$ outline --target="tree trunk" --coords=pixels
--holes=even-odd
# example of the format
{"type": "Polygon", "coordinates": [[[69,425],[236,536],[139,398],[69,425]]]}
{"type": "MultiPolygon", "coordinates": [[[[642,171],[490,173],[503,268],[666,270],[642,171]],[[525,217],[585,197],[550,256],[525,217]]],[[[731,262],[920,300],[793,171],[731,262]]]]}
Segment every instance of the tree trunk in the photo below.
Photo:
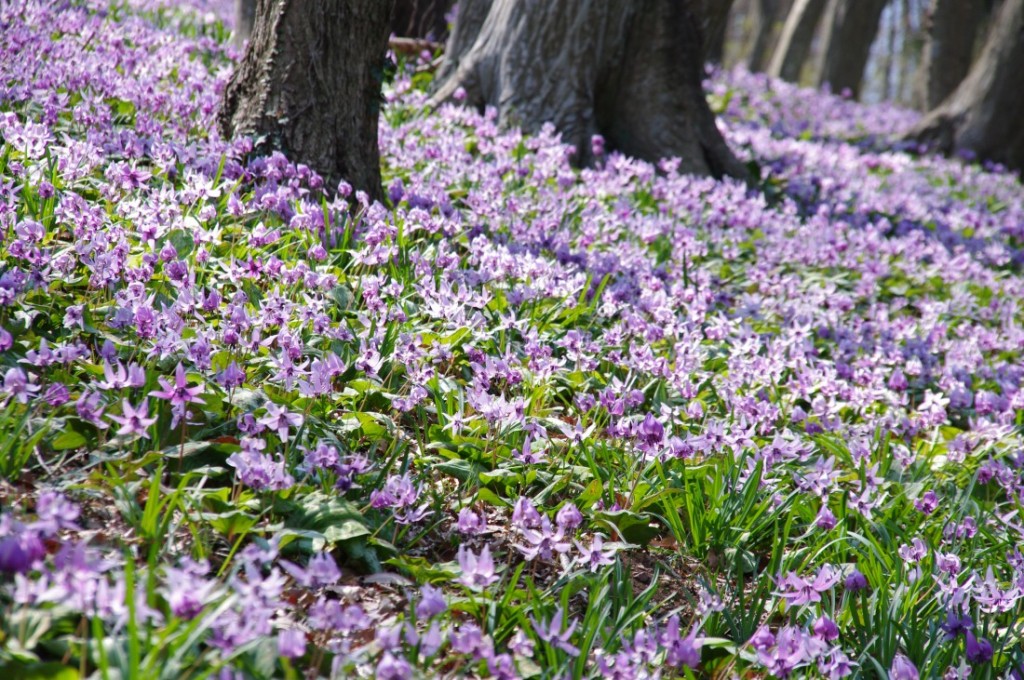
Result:
{"type": "Polygon", "coordinates": [[[703,45],[703,56],[706,61],[721,64],[724,56],[726,34],[729,16],[734,0],[697,0],[697,7],[695,8],[699,22],[703,45]]]}
{"type": "Polygon", "coordinates": [[[606,148],[652,162],[667,157],[680,157],[680,171],[705,175],[746,177],[746,169],[732,154],[718,130],[702,89],[703,64],[699,26],[688,2],[673,0],[615,0],[599,3],[582,0],[463,0],[446,56],[448,61],[432,101],[435,105],[452,98],[460,89],[465,91],[467,104],[496,107],[502,125],[517,125],[532,133],[549,121],[560,131],[564,141],[575,146],[574,162],[586,166],[594,161],[591,138],[598,133],[605,138],[606,148]]]}
{"type": "Polygon", "coordinates": [[[826,0],[796,0],[788,15],[778,42],[767,70],[767,74],[792,82],[799,82],[801,68],[807,59],[817,26],[826,7],[826,0]]]}
{"type": "Polygon", "coordinates": [[[235,0],[235,29],[233,37],[233,41],[236,46],[241,48],[250,37],[255,20],[256,8],[256,0],[235,0]]]}
{"type": "Polygon", "coordinates": [[[458,69],[462,58],[470,51],[477,39],[492,7],[494,0],[460,0],[457,7],[456,20],[446,46],[443,61],[437,73],[435,82],[440,83],[446,81],[454,75],[458,69]]]}
{"type": "Polygon", "coordinates": [[[752,4],[752,32],[753,38],[751,50],[747,57],[748,68],[752,71],[763,71],[766,67],[766,63],[770,50],[770,46],[774,37],[782,3],[778,0],[755,0],[752,4]]]}
{"type": "Polygon", "coordinates": [[[914,103],[920,109],[928,111],[939,105],[948,95],[952,93],[968,73],[973,57],[976,29],[984,14],[984,2],[980,0],[932,0],[926,19],[926,36],[920,64],[915,75],[914,90],[914,103]]]}
{"type": "Polygon", "coordinates": [[[448,28],[446,16],[454,4],[454,0],[397,0],[391,24],[391,32],[397,36],[418,38],[441,42],[447,38],[448,28]]]}
{"type": "Polygon", "coordinates": [[[871,47],[878,32],[881,15],[888,0],[831,0],[830,10],[827,14],[823,33],[824,55],[823,64],[819,80],[819,85],[830,84],[833,92],[848,90],[853,98],[858,98],[871,47]]]}
{"type": "Polygon", "coordinates": [[[333,189],[343,179],[377,199],[382,195],[377,134],[391,3],[384,0],[313,1],[309,0],[258,0],[256,20],[248,49],[226,87],[219,116],[220,127],[225,136],[250,135],[260,138],[255,152],[283,151],[293,162],[306,164],[323,177],[327,187],[333,189]]]}
{"type": "Polygon", "coordinates": [[[1024,0],[1004,0],[980,56],[971,67],[967,76],[950,96],[926,116],[910,134],[911,138],[930,145],[947,154],[969,152],[983,159],[999,162],[1018,171],[1024,169],[1024,90],[1021,78],[1024,67],[1024,0]]]}

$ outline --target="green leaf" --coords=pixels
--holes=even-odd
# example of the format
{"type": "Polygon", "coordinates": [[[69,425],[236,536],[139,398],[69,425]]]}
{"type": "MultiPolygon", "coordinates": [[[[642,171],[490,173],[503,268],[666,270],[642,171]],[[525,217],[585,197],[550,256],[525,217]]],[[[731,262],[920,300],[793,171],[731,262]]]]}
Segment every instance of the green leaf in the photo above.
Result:
{"type": "Polygon", "coordinates": [[[579,498],[580,502],[585,506],[589,506],[601,498],[603,491],[603,485],[599,479],[593,479],[587,486],[581,494],[579,498]]]}
{"type": "Polygon", "coordinates": [[[448,475],[457,479],[462,482],[467,482],[474,478],[483,470],[482,466],[476,464],[471,461],[462,459],[456,459],[437,463],[432,467],[436,471],[448,475]]]}
{"type": "Polygon", "coordinates": [[[0,676],[6,680],[76,680],[80,677],[78,671],[74,668],[68,667],[56,662],[49,662],[45,663],[19,664],[6,664],[0,668],[0,676]]]}
{"type": "Polygon", "coordinates": [[[54,451],[60,451],[80,448],[87,443],[87,439],[79,432],[72,430],[66,430],[53,440],[50,446],[54,451]]]}
{"type": "Polygon", "coordinates": [[[258,518],[239,510],[220,513],[201,513],[200,517],[203,521],[208,522],[213,529],[224,535],[236,535],[248,533],[257,522],[258,518]]]}
{"type": "Polygon", "coordinates": [[[324,537],[328,543],[335,543],[344,541],[370,534],[369,529],[361,522],[354,519],[345,519],[340,524],[327,527],[323,532],[324,537]]]}
{"type": "Polygon", "coordinates": [[[178,258],[182,259],[188,256],[192,251],[194,247],[194,238],[187,230],[181,229],[177,229],[170,232],[167,237],[168,242],[176,249],[178,258]]]}
{"type": "Polygon", "coordinates": [[[354,297],[352,292],[347,286],[339,285],[333,288],[329,294],[341,310],[346,310],[351,307],[354,297]]]}
{"type": "Polygon", "coordinates": [[[385,561],[388,565],[393,566],[406,573],[418,583],[442,583],[452,581],[460,572],[454,563],[445,563],[435,564],[422,557],[398,556],[385,561]]]}
{"type": "Polygon", "coordinates": [[[659,532],[659,527],[652,525],[652,517],[647,513],[640,514],[624,510],[599,512],[595,519],[602,520],[615,527],[624,540],[632,544],[645,545],[651,541],[659,532]]]}
{"type": "Polygon", "coordinates": [[[361,537],[371,533],[359,508],[354,504],[343,499],[328,496],[322,493],[312,493],[300,499],[286,520],[286,526],[291,528],[308,529],[321,533],[327,543],[339,543],[361,537]]]}

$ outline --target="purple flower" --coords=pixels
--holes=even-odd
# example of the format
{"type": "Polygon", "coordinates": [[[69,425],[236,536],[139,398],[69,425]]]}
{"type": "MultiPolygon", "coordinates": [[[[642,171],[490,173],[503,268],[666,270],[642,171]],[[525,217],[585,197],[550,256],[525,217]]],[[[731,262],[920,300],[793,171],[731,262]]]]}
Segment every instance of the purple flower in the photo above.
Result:
{"type": "Polygon", "coordinates": [[[700,661],[702,641],[696,637],[696,629],[692,630],[685,638],[680,635],[680,624],[678,616],[674,615],[667,622],[665,629],[659,636],[659,642],[666,650],[665,663],[675,669],[684,666],[696,669],[700,661]]]}
{"type": "Polygon", "coordinates": [[[186,621],[194,619],[212,599],[217,587],[216,581],[203,578],[210,568],[206,561],[196,562],[186,558],[178,568],[166,567],[163,592],[171,612],[175,616],[186,621]]]}
{"type": "Polygon", "coordinates": [[[539,639],[561,650],[574,657],[580,655],[580,650],[571,644],[570,639],[579,622],[573,620],[566,630],[562,631],[562,623],[564,615],[563,609],[559,607],[550,621],[545,625],[541,625],[532,615],[528,616],[539,639]]]}
{"type": "Polygon", "coordinates": [[[756,651],[764,651],[769,649],[775,645],[776,639],[774,635],[769,628],[762,626],[753,635],[748,642],[756,651]]]}
{"type": "Polygon", "coordinates": [[[590,546],[586,546],[578,541],[574,541],[580,553],[577,562],[587,566],[591,572],[596,572],[603,566],[611,565],[615,563],[615,549],[604,549],[604,537],[596,533],[590,546]]]}
{"type": "Polygon", "coordinates": [[[420,490],[415,486],[407,473],[401,476],[391,475],[385,483],[383,488],[371,492],[370,497],[371,506],[380,509],[389,508],[393,510],[396,522],[400,524],[409,524],[419,521],[431,513],[425,503],[415,508],[413,507],[419,496],[420,490]]]}
{"type": "Polygon", "coordinates": [[[647,449],[651,449],[661,444],[664,437],[664,426],[657,420],[653,414],[648,413],[639,426],[637,432],[637,436],[642,445],[647,449]]]}
{"type": "Polygon", "coordinates": [[[476,625],[472,623],[462,624],[457,630],[451,632],[451,648],[455,653],[470,655],[477,659],[483,659],[490,658],[493,654],[493,642],[484,636],[482,630],[476,625]]]}
{"type": "Polygon", "coordinates": [[[273,431],[277,432],[281,442],[287,442],[289,429],[291,427],[299,428],[304,422],[304,417],[300,414],[291,412],[284,406],[280,406],[270,402],[266,407],[266,414],[259,418],[258,422],[273,431]]]}
{"type": "Polygon", "coordinates": [[[941,572],[954,576],[959,573],[961,566],[960,558],[955,553],[936,553],[936,568],[941,572]]]}
{"type": "Polygon", "coordinates": [[[758,651],[757,656],[759,662],[773,675],[781,677],[788,677],[796,668],[807,665],[819,657],[829,647],[826,642],[814,636],[809,635],[801,628],[794,626],[785,626],[778,632],[774,646],[758,651]]]}
{"type": "Polygon", "coordinates": [[[447,605],[441,590],[427,584],[420,588],[420,600],[416,607],[416,615],[418,618],[425,619],[442,613],[447,609],[447,605]]]}
{"type": "Polygon", "coordinates": [[[921,495],[923,496],[915,501],[914,505],[917,510],[926,515],[932,514],[936,509],[938,505],[938,499],[937,495],[934,491],[930,490],[921,495]]]}
{"type": "Polygon", "coordinates": [[[566,502],[556,515],[556,524],[561,527],[567,530],[575,529],[581,525],[583,517],[579,510],[573,502],[566,502]]]}
{"type": "Polygon", "coordinates": [[[59,529],[78,529],[77,520],[81,512],[80,507],[70,501],[62,494],[50,491],[46,491],[41,493],[36,504],[37,521],[31,527],[47,536],[55,535],[59,529]]]}
{"type": "Polygon", "coordinates": [[[827,505],[823,504],[815,520],[815,526],[826,531],[833,529],[837,524],[837,519],[828,507],[827,505]]]}
{"type": "Polygon", "coordinates": [[[198,395],[203,392],[202,386],[188,387],[186,374],[183,365],[179,362],[176,367],[174,384],[173,385],[164,377],[159,377],[158,381],[162,389],[150,392],[150,396],[167,400],[171,403],[173,416],[171,427],[175,427],[184,415],[189,403],[205,403],[198,395]]]}
{"type": "Polygon", "coordinates": [[[29,571],[36,562],[45,556],[46,550],[39,536],[29,530],[17,535],[10,535],[0,538],[0,573],[24,573],[29,571]]]}
{"type": "Polygon", "coordinates": [[[994,577],[993,569],[990,565],[987,570],[985,579],[977,585],[973,594],[974,599],[978,604],[981,611],[986,613],[1007,612],[1013,609],[1021,597],[1021,586],[1015,586],[1007,590],[1003,590],[994,577]]]}
{"type": "Polygon", "coordinates": [[[944,640],[949,641],[970,630],[973,626],[973,622],[971,618],[965,614],[963,615],[957,614],[955,610],[951,609],[947,612],[946,621],[940,627],[944,632],[944,640]]]}
{"type": "Polygon", "coordinates": [[[521,551],[527,560],[533,560],[539,557],[546,560],[550,560],[555,552],[566,553],[571,549],[571,544],[565,537],[562,527],[553,528],[549,519],[546,515],[542,517],[540,529],[522,529],[522,535],[526,542],[525,546],[516,544],[516,548],[521,551]]]}
{"type": "Polygon", "coordinates": [[[157,417],[148,417],[148,402],[144,399],[137,408],[133,407],[128,399],[122,399],[122,416],[108,414],[108,418],[121,426],[115,434],[126,436],[140,436],[148,439],[147,429],[156,422],[157,417]]]}
{"type": "Polygon", "coordinates": [[[919,680],[919,673],[915,665],[904,654],[898,654],[894,657],[890,671],[890,680],[919,680]]]}
{"type": "Polygon", "coordinates": [[[230,455],[225,462],[236,469],[238,477],[243,484],[257,490],[280,490],[288,488],[294,485],[294,478],[288,473],[283,459],[275,459],[252,448],[244,449],[230,455]]]}
{"type": "Polygon", "coordinates": [[[820,657],[818,663],[819,672],[825,677],[834,680],[852,675],[854,664],[839,648],[834,648],[832,651],[820,657]]]}
{"type": "Polygon", "coordinates": [[[63,405],[70,400],[70,393],[66,385],[59,383],[51,383],[44,394],[43,397],[47,404],[53,407],[58,407],[63,405]]]}
{"type": "Polygon", "coordinates": [[[287,658],[294,659],[302,657],[305,653],[306,649],[306,638],[305,633],[297,629],[288,629],[279,631],[277,636],[278,650],[279,655],[287,658]]]}
{"type": "Polygon", "coordinates": [[[487,532],[486,524],[481,516],[470,508],[466,507],[459,511],[456,528],[461,533],[469,535],[480,535],[487,532]]]}
{"type": "Polygon", "coordinates": [[[517,500],[513,508],[512,519],[513,526],[521,531],[528,528],[538,528],[541,524],[541,516],[534,506],[531,500],[524,496],[520,496],[517,500]]]}
{"type": "Polygon", "coordinates": [[[341,573],[335,561],[328,553],[320,552],[311,557],[305,569],[285,560],[280,561],[281,566],[300,584],[306,587],[317,587],[333,585],[340,579],[341,573]]]}
{"type": "Polygon", "coordinates": [[[30,383],[27,376],[21,368],[15,367],[7,370],[4,377],[2,392],[8,395],[18,402],[26,405],[30,399],[40,390],[40,386],[30,383]]]}
{"type": "Polygon", "coordinates": [[[216,374],[215,378],[216,382],[226,389],[230,389],[239,387],[244,384],[246,377],[245,371],[234,361],[231,361],[226,368],[216,374]]]}
{"type": "Polygon", "coordinates": [[[966,655],[968,660],[972,663],[980,664],[989,662],[993,656],[993,648],[991,644],[987,639],[981,638],[976,638],[970,630],[965,631],[966,641],[966,655]]]}
{"type": "Polygon", "coordinates": [[[839,629],[836,623],[824,615],[814,621],[813,626],[814,635],[819,638],[828,642],[835,640],[839,637],[839,629]]]}
{"type": "Polygon", "coordinates": [[[407,680],[413,677],[412,668],[408,661],[401,657],[396,657],[389,651],[385,651],[376,667],[375,676],[378,680],[407,680]]]}
{"type": "Polygon", "coordinates": [[[867,588],[869,584],[865,575],[855,568],[844,580],[844,588],[852,592],[856,592],[867,588]]]}
{"type": "Polygon", "coordinates": [[[821,594],[831,588],[839,581],[840,575],[831,565],[826,564],[819,571],[813,580],[804,579],[791,572],[783,579],[779,583],[781,590],[778,594],[788,602],[789,606],[794,607],[821,601],[821,594]]]}
{"type": "Polygon", "coordinates": [[[420,653],[427,658],[432,657],[440,648],[444,640],[438,621],[433,621],[427,631],[420,639],[420,653]]]}
{"type": "Polygon", "coordinates": [[[479,556],[475,554],[464,545],[461,545],[458,552],[458,561],[462,574],[459,579],[462,584],[474,590],[486,588],[499,580],[495,573],[495,569],[489,546],[485,545],[479,556]]]}
{"type": "Polygon", "coordinates": [[[517,655],[529,658],[533,656],[534,650],[534,641],[519,628],[508,643],[508,648],[517,655]]]}

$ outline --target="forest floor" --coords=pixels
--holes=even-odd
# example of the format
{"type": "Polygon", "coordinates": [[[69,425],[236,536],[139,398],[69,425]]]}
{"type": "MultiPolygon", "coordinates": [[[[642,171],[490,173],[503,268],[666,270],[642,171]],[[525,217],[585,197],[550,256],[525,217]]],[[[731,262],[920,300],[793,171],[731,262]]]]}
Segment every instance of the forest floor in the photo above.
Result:
{"type": "Polygon", "coordinates": [[[868,106],[739,71],[711,74],[707,93],[729,143],[757,176],[757,186],[678,175],[671,159],[654,166],[607,153],[593,169],[574,170],[553,129],[532,137],[497,127],[493,116],[450,106],[424,111],[431,74],[418,63],[401,64],[387,89],[380,140],[389,205],[371,204],[345,186],[321,191],[319,176],[281,156],[249,158],[249,140],[222,141],[213,120],[236,55],[212,3],[25,1],[0,7],[0,678],[534,677],[1020,677],[1024,666],[1024,460],[1021,425],[1024,420],[1024,191],[1018,178],[998,167],[935,157],[895,142],[917,114],[888,106],[868,106]]]}

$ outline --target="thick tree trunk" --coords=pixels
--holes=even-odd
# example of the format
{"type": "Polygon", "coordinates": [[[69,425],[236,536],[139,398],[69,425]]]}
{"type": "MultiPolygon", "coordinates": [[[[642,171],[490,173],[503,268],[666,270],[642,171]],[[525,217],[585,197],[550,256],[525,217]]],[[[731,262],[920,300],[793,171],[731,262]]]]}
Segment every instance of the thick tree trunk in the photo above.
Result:
{"type": "Polygon", "coordinates": [[[933,109],[952,93],[968,73],[973,58],[976,30],[985,13],[984,2],[980,0],[932,0],[926,19],[926,36],[919,66],[915,75],[914,90],[914,102],[917,107],[926,111],[933,109]]]}
{"type": "Polygon", "coordinates": [[[447,38],[448,29],[446,16],[454,4],[454,0],[396,0],[390,31],[397,36],[427,39],[433,41],[442,42],[447,38]]]}
{"type": "Polygon", "coordinates": [[[823,32],[824,57],[819,81],[820,85],[829,84],[833,92],[849,91],[854,98],[858,98],[871,46],[878,32],[881,15],[888,0],[831,0],[823,32]]]}
{"type": "Polygon", "coordinates": [[[703,64],[699,25],[688,4],[672,0],[616,0],[597,4],[586,0],[463,0],[448,48],[443,75],[432,101],[435,105],[452,98],[460,89],[465,91],[467,103],[480,107],[493,106],[498,110],[500,123],[535,131],[549,121],[557,127],[564,141],[576,147],[575,162],[586,165],[594,161],[591,140],[594,134],[603,135],[608,149],[653,162],[666,157],[680,157],[680,171],[696,174],[745,177],[747,171],[728,148],[718,130],[702,89],[703,64]]]}
{"type": "Polygon", "coordinates": [[[826,0],[795,0],[787,18],[767,70],[767,74],[792,82],[799,82],[800,72],[807,59],[815,32],[827,5],[826,0]]]}
{"type": "Polygon", "coordinates": [[[1017,170],[1024,169],[1024,91],[1021,75],[1024,71],[1024,0],[1004,0],[992,26],[981,54],[972,66],[967,76],[950,96],[926,116],[910,134],[911,138],[933,146],[944,153],[971,152],[984,159],[997,161],[1017,170]]]}
{"type": "Polygon", "coordinates": [[[256,0],[235,0],[234,8],[235,20],[235,28],[233,37],[233,41],[236,46],[241,48],[250,37],[255,20],[256,10],[256,0]]]}
{"type": "Polygon", "coordinates": [[[225,90],[219,120],[224,136],[251,135],[262,139],[256,149],[257,154],[279,149],[295,162],[307,164],[324,178],[327,187],[332,189],[343,179],[376,198],[382,196],[377,138],[384,64],[392,2],[384,0],[309,1],[305,0],[259,0],[253,33],[244,58],[237,67],[225,90]]]}
{"type": "Polygon", "coordinates": [[[704,59],[709,62],[721,64],[724,56],[726,35],[729,16],[734,0],[697,0],[696,14],[699,21],[702,38],[704,59]]]}

